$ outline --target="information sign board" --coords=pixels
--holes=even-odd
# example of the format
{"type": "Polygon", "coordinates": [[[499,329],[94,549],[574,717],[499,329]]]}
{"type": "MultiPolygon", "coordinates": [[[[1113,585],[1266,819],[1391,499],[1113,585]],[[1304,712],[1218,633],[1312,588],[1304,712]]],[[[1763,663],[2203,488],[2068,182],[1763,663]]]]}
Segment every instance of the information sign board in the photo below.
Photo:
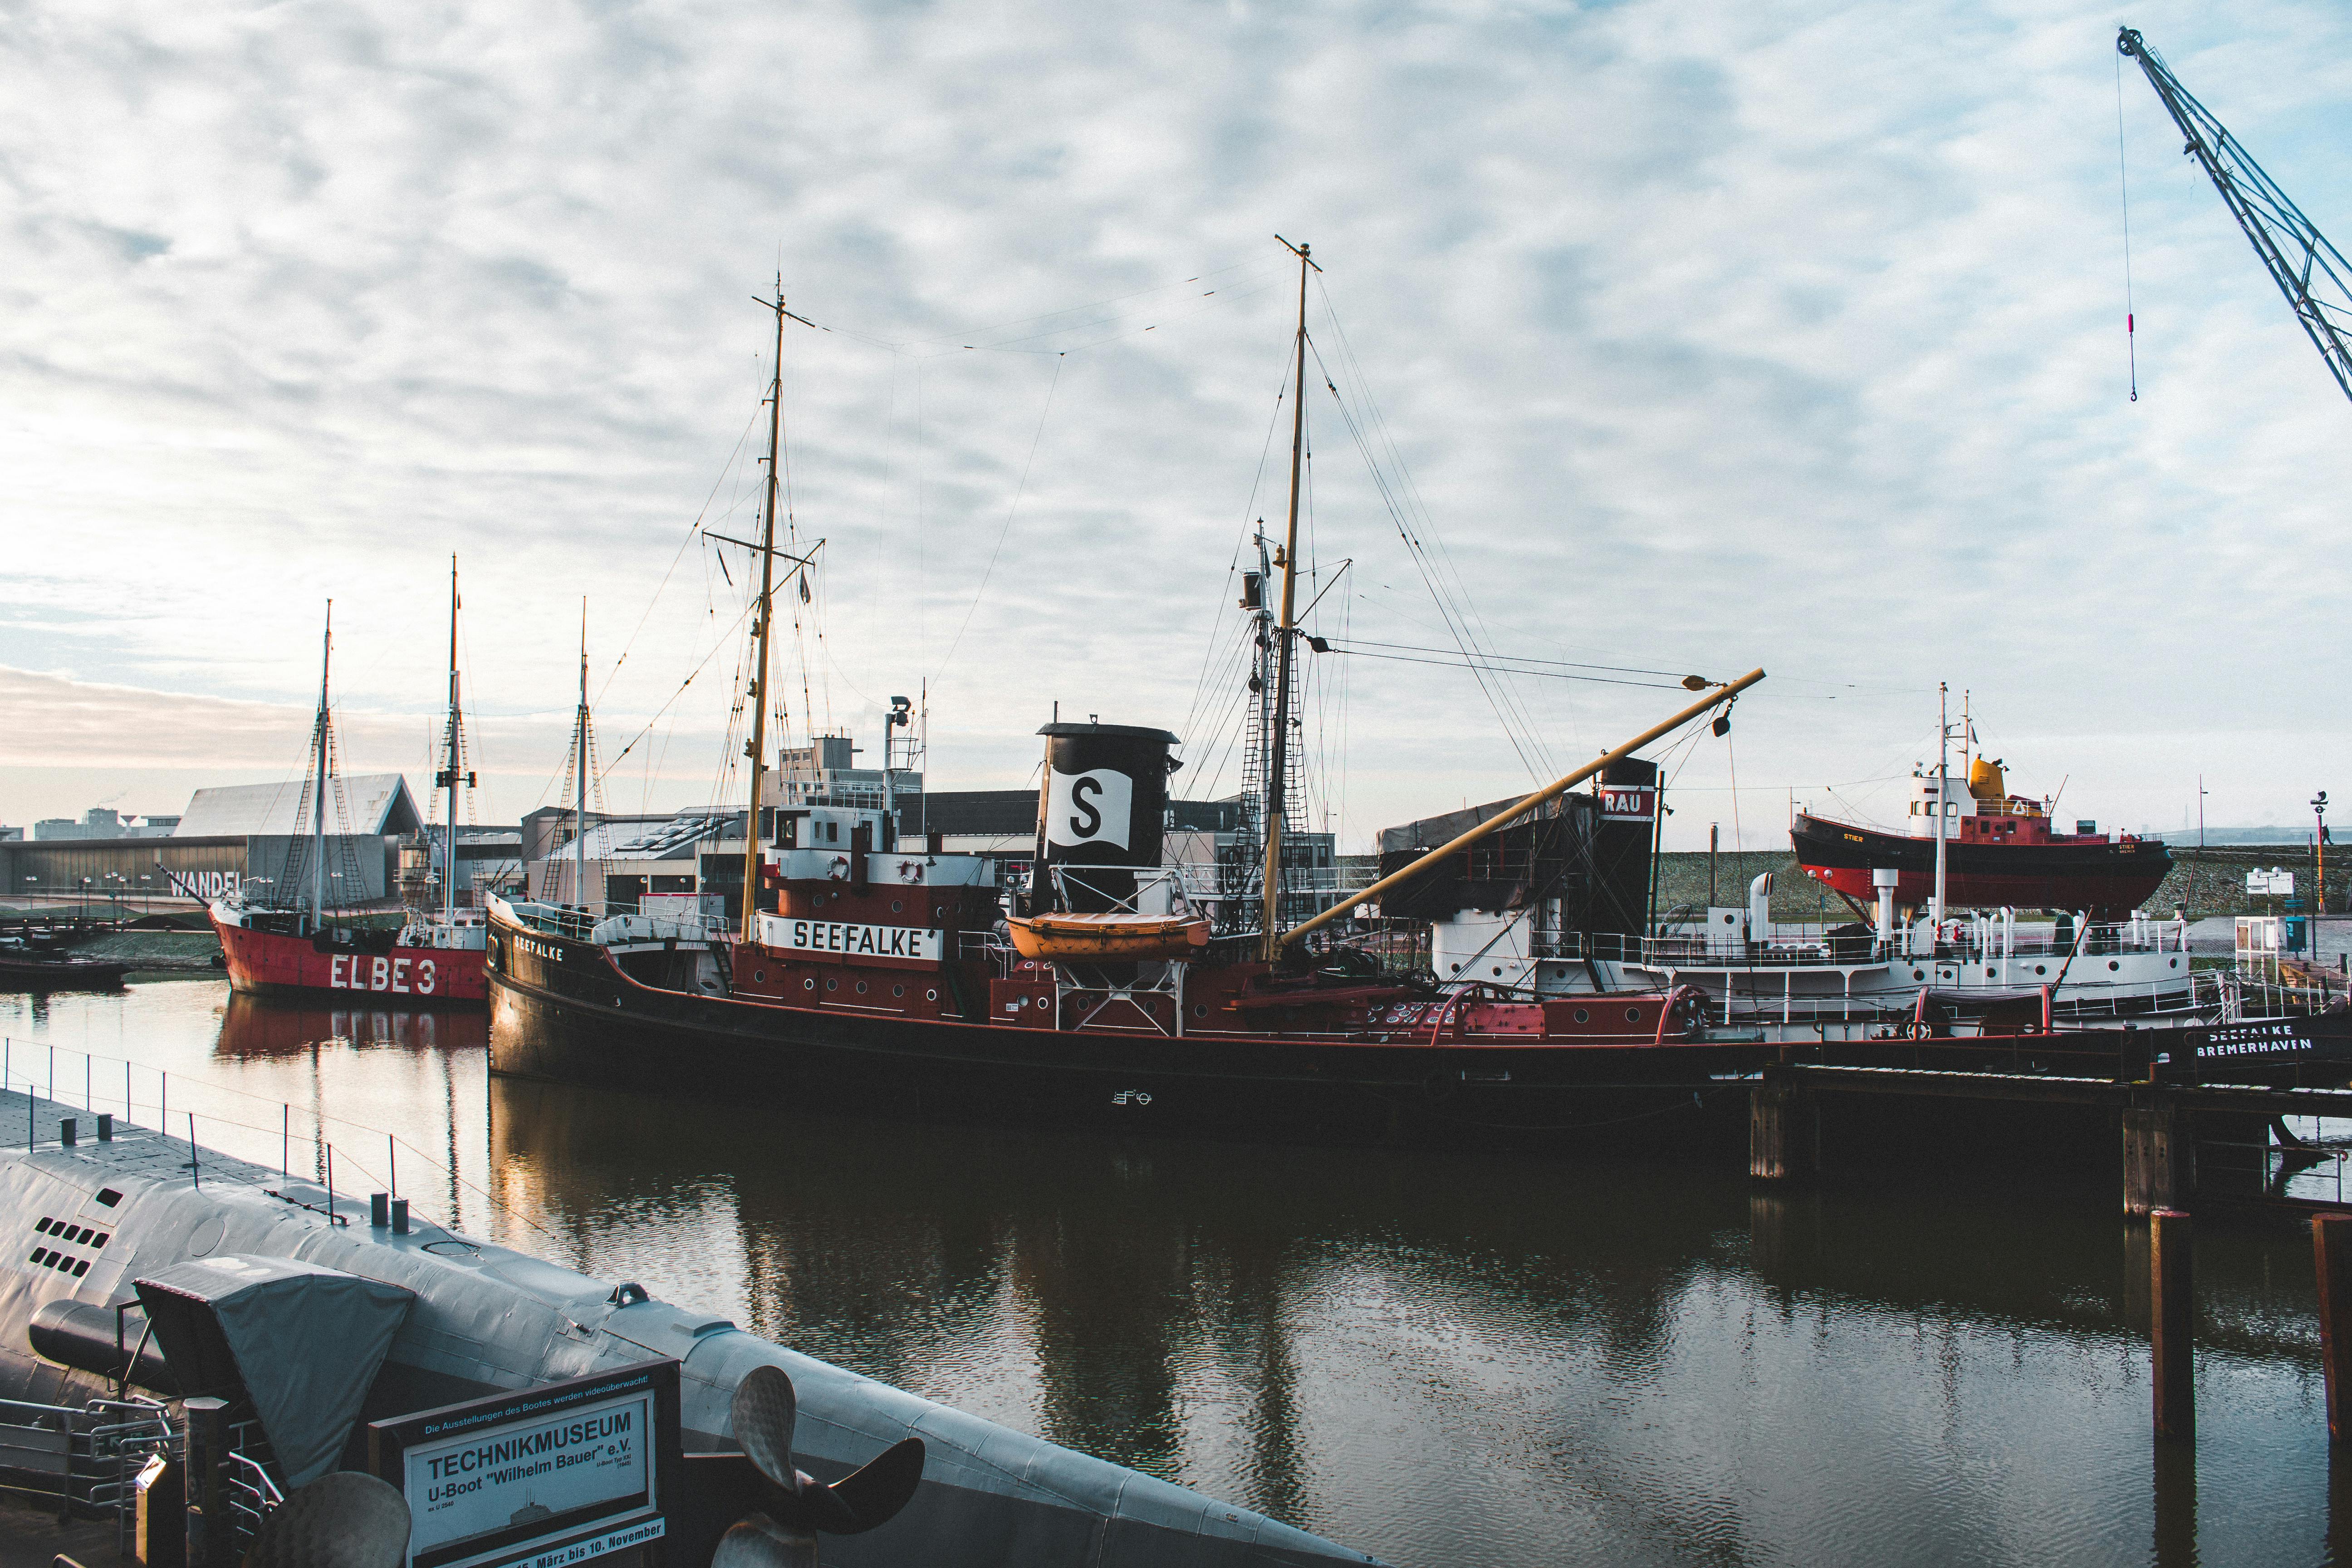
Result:
{"type": "Polygon", "coordinates": [[[555,1568],[664,1537],[682,1471],[677,1361],[667,1357],[587,1377],[487,1397],[370,1424],[370,1467],[377,1476],[402,1490],[413,1515],[406,1568],[555,1568]]]}

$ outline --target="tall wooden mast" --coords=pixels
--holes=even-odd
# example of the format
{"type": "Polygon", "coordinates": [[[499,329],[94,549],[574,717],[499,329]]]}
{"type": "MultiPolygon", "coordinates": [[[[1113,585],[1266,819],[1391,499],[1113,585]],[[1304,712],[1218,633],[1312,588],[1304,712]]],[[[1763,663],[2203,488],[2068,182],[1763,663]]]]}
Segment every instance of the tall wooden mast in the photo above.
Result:
{"type": "Polygon", "coordinates": [[[440,781],[446,787],[448,810],[444,872],[444,921],[454,925],[457,894],[457,820],[462,763],[460,684],[457,658],[457,619],[459,601],[457,555],[452,555],[448,671],[448,730],[446,762],[440,781]]]}
{"type": "Polygon", "coordinates": [[[590,909],[586,879],[585,805],[590,761],[589,749],[588,660],[586,644],[586,599],[583,600],[579,689],[574,745],[575,749],[574,894],[583,916],[590,909]]]}
{"type": "Polygon", "coordinates": [[[325,796],[330,786],[330,705],[329,677],[331,657],[331,599],[328,599],[322,646],[321,685],[315,735],[316,754],[314,763],[318,787],[314,790],[312,930],[324,931],[326,880],[324,841],[325,796]]]}
{"type": "Polygon", "coordinates": [[[746,750],[750,763],[750,790],[743,875],[742,936],[747,942],[754,938],[761,854],[759,829],[761,792],[764,763],[764,723],[769,679],[774,535],[778,506],[781,428],[781,358],[786,311],[779,274],[774,300],[766,302],[775,314],[774,369],[770,390],[771,436],[766,460],[767,473],[760,560],[761,584],[753,618],[755,654],[749,689],[752,705],[751,728],[746,750]]]}
{"type": "Polygon", "coordinates": [[[1303,464],[1307,292],[1308,269],[1321,270],[1311,260],[1311,245],[1292,245],[1281,239],[1300,262],[1297,327],[1295,344],[1294,435],[1286,542],[1277,563],[1284,572],[1277,636],[1275,716],[1266,778],[1265,855],[1262,881],[1263,957],[1270,963],[1279,959],[1282,951],[1281,888],[1281,840],[1284,832],[1289,710],[1295,638],[1295,605],[1299,510],[1303,464]]]}

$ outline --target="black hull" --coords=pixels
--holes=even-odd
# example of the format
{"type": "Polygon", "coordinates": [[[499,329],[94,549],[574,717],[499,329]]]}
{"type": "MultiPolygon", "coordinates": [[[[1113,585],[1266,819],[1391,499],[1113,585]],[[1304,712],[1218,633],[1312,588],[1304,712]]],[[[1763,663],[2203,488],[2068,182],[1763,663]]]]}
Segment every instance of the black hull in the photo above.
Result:
{"type": "Polygon", "coordinates": [[[635,1091],[694,1092],[893,1118],[1061,1125],[1155,1135],[1303,1142],[1398,1142],[1575,1148],[1680,1143],[1701,1120],[1744,1120],[1748,1085],[1714,1077],[1752,1071],[1770,1053],[1759,1046],[1402,1046],[1312,1042],[1273,1037],[1216,1037],[1067,1032],[866,1016],[696,995],[638,984],[594,947],[492,922],[490,1068],[496,1073],[635,1091]]]}

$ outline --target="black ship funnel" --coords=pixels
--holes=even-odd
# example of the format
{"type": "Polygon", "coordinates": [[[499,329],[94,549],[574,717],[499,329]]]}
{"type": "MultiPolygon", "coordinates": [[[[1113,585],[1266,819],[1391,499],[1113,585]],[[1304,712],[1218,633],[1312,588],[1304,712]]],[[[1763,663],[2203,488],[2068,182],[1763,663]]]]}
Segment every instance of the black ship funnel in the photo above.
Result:
{"type": "Polygon", "coordinates": [[[1047,740],[1034,859],[1036,905],[1094,914],[1133,903],[1139,869],[1161,864],[1169,776],[1181,765],[1169,754],[1179,738],[1155,727],[1055,722],[1039,731],[1047,740]]]}

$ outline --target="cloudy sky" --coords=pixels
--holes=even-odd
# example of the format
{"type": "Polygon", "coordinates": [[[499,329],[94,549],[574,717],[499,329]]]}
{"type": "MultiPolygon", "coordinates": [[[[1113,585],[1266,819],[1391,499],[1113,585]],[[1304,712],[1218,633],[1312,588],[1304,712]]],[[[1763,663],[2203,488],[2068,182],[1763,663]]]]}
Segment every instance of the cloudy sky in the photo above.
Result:
{"type": "MultiPolygon", "coordinates": [[[[1335,5],[67,5],[0,1],[0,818],[180,808],[190,788],[299,770],[331,595],[346,766],[425,772],[443,684],[447,557],[459,556],[484,820],[510,820],[550,796],[563,763],[583,597],[608,803],[677,806],[712,796],[740,656],[743,556],[695,535],[754,529],[771,320],[752,300],[780,275],[793,310],[782,385],[793,521],[821,568],[778,687],[793,728],[845,726],[872,745],[886,699],[929,684],[934,787],[1020,785],[1052,708],[1183,731],[1189,794],[1234,788],[1234,559],[1254,517],[1282,518],[1295,267],[1275,235],[1312,243],[1309,518],[1321,631],[1403,649],[1478,645],[1518,658],[1720,676],[1766,667],[1730,737],[1677,752],[1676,838],[1779,837],[1790,802],[1898,816],[1903,773],[1933,752],[1937,681],[1971,689],[1984,742],[2064,814],[2179,832],[2204,782],[2214,823],[2292,822],[2352,757],[2329,711],[2352,432],[2347,407],[2134,68],[2120,82],[2141,400],[2127,401],[2116,25],[2137,25],[2325,229],[2352,232],[2352,16],[2329,5],[1714,4],[1335,5]]],[[[1672,692],[1370,658],[1317,657],[1308,700],[1318,795],[1352,848],[1381,826],[1545,778],[1679,705],[1672,692]]]]}

